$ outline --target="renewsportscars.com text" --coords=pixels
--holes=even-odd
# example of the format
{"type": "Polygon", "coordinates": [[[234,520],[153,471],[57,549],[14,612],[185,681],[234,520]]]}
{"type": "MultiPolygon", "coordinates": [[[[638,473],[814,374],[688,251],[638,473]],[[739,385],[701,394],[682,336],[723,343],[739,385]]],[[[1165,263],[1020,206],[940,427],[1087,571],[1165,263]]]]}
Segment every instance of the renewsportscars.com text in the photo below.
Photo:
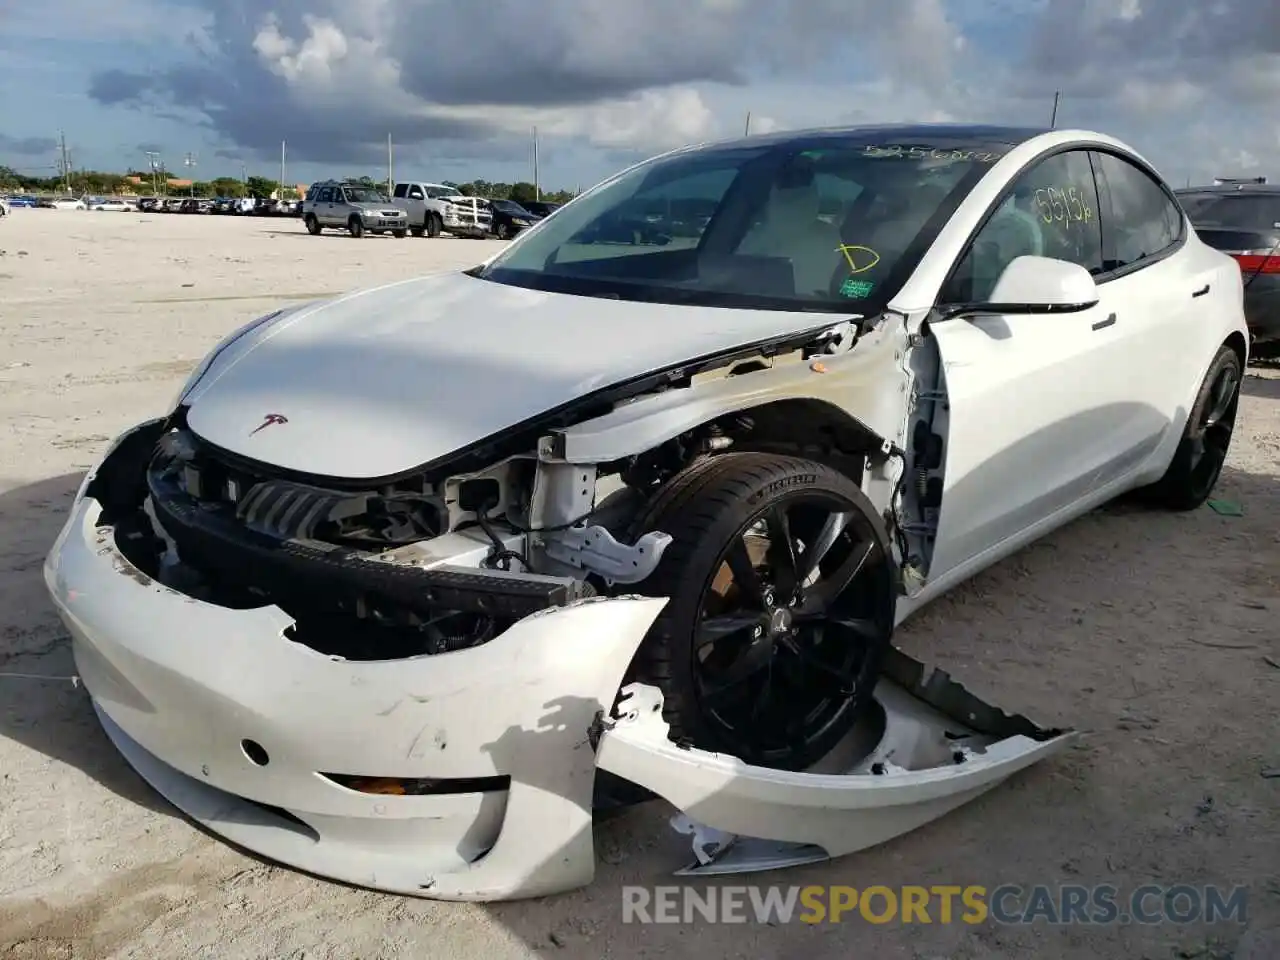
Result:
{"type": "Polygon", "coordinates": [[[1186,885],[1143,885],[1126,892],[1113,885],[1003,885],[990,888],[976,885],[886,886],[718,886],[699,888],[688,886],[622,887],[623,923],[759,923],[763,924],[864,922],[875,924],[1021,924],[1082,925],[1247,922],[1247,888],[1186,885]]]}

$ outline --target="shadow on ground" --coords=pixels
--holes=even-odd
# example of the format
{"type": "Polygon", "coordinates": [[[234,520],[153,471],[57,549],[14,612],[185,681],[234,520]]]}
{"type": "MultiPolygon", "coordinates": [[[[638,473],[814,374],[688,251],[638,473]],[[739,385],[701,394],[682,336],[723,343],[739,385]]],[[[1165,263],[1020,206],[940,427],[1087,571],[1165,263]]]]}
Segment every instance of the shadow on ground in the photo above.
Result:
{"type": "Polygon", "coordinates": [[[176,816],[176,812],[121,760],[99,725],[84,688],[78,683],[69,638],[47,595],[42,570],[44,557],[62,527],[83,474],[68,474],[0,494],[0,644],[0,734],[50,758],[85,772],[112,792],[157,811],[176,816]]]}

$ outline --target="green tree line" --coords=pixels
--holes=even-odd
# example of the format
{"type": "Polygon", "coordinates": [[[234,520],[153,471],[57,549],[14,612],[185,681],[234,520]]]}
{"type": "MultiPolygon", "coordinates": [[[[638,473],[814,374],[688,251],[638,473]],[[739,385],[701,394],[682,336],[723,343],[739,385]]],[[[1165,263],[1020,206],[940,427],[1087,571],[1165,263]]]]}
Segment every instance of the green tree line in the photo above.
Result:
{"type": "MultiPolygon", "coordinates": [[[[21,174],[12,168],[0,165],[0,192],[19,193],[56,193],[64,190],[69,180],[73,194],[106,195],[129,193],[148,195],[154,192],[153,183],[158,184],[161,193],[202,197],[270,197],[279,189],[279,181],[252,175],[245,180],[228,177],[196,182],[189,187],[167,187],[163,179],[153,181],[152,172],[134,171],[119,173],[96,171],[78,171],[65,178],[61,176],[38,177],[21,174]],[[131,183],[130,177],[137,177],[141,183],[131,183]]],[[[455,187],[464,195],[524,202],[535,200],[537,191],[534,184],[527,182],[506,183],[477,179],[469,182],[441,181],[445,185],[455,187]]],[[[566,190],[550,191],[542,190],[540,199],[551,202],[567,202],[574,194],[566,190]]],[[[384,191],[386,183],[366,176],[350,179],[384,191]]],[[[285,185],[285,195],[292,194],[295,185],[285,185]]]]}

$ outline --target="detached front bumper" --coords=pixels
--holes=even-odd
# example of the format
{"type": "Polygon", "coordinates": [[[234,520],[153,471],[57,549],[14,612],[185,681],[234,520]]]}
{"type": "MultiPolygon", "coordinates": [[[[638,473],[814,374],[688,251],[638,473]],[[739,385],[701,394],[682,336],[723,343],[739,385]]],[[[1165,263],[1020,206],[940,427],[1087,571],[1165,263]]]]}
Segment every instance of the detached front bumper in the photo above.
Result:
{"type": "Polygon", "coordinates": [[[390,892],[452,900],[504,900],[555,893],[586,885],[594,875],[592,805],[597,768],[665,798],[682,811],[682,830],[694,833],[695,873],[735,873],[819,861],[879,844],[943,815],[1068,744],[1072,731],[1043,728],[984,703],[948,677],[892,650],[876,692],[877,707],[816,770],[786,773],[671,742],[658,689],[637,683],[618,693],[627,668],[666,599],[629,597],[583,599],[530,614],[487,643],[453,652],[383,661],[357,661],[328,656],[287,637],[293,619],[277,606],[236,609],[198,600],[150,578],[121,551],[109,518],[143,495],[142,468],[161,428],[154,421],[124,435],[84,482],[44,568],[48,588],[71,634],[76,665],[107,733],[128,762],[159,792],[192,818],[247,849],[321,876],[390,892]]]}
{"type": "Polygon", "coordinates": [[[594,872],[591,818],[597,736],[633,654],[665,600],[649,598],[587,601],[527,617],[481,648],[398,661],[358,662],[333,659],[284,638],[291,619],[275,606],[237,611],[202,602],[163,586],[133,566],[115,545],[112,529],[98,525],[103,507],[83,490],[44,567],[48,588],[70,632],[77,668],[111,739],[132,766],[157,790],[192,818],[247,849],[322,876],[399,893],[448,899],[503,900],[568,890],[590,882],[594,872]],[[365,794],[329,776],[431,781],[416,795],[365,794]]]}

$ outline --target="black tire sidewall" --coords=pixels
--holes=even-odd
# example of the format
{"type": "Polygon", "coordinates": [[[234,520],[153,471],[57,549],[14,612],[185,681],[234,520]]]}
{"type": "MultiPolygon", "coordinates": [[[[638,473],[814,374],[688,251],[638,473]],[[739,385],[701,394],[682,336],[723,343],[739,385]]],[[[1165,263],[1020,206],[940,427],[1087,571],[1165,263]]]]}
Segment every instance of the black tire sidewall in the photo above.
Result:
{"type": "Polygon", "coordinates": [[[1196,432],[1209,404],[1213,402],[1212,387],[1226,368],[1235,368],[1237,376],[1237,398],[1243,382],[1243,372],[1238,355],[1228,346],[1223,345],[1218,351],[1206,372],[1187,418],[1182,435],[1166,473],[1155,486],[1153,492],[1164,505],[1174,510],[1189,510],[1197,508],[1210,497],[1220,478],[1220,470],[1206,490],[1195,489],[1191,451],[1191,436],[1196,432]]]}
{"type": "MultiPolygon", "coordinates": [[[[647,527],[669,533],[673,538],[655,572],[640,585],[640,593],[669,597],[668,603],[647,635],[634,666],[635,679],[658,686],[664,694],[664,714],[675,740],[687,740],[705,749],[725,749],[699,708],[692,649],[695,626],[701,615],[704,594],[720,566],[720,554],[733,536],[751,519],[771,504],[814,494],[825,494],[851,503],[863,516],[874,533],[878,550],[892,563],[890,541],[876,510],[854,481],[837,470],[809,460],[770,454],[735,453],[721,455],[688,467],[689,479],[679,475],[666,486],[679,485],[674,494],[661,492],[639,521],[647,527]]],[[[893,576],[882,585],[888,600],[886,641],[867,656],[867,669],[878,672],[890,635],[897,595],[893,576]]],[[[813,746],[818,756],[832,750],[871,701],[870,695],[858,704],[847,724],[813,746]]],[[[806,764],[820,759],[817,755],[804,758],[806,764]]]]}

